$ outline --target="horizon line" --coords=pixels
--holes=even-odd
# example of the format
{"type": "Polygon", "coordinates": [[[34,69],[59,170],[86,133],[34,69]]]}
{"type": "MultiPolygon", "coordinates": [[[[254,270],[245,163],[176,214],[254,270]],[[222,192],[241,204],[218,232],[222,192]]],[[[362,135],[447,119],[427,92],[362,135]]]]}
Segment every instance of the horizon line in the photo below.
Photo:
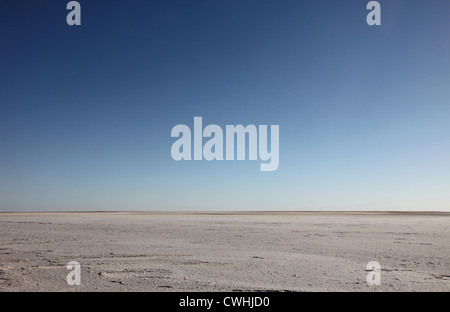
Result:
{"type": "Polygon", "coordinates": [[[402,211],[390,210],[372,210],[368,211],[360,210],[335,210],[331,211],[323,210],[285,210],[281,211],[275,210],[252,210],[230,211],[219,211],[207,210],[203,211],[189,210],[172,211],[152,210],[98,210],[74,211],[68,210],[66,211],[0,211],[0,214],[68,214],[111,213],[129,213],[134,214],[138,213],[149,214],[174,214],[211,215],[255,215],[259,214],[261,215],[268,214],[272,215],[295,214],[325,214],[336,215],[340,214],[347,215],[424,215],[450,215],[450,211],[424,211],[406,210],[402,211]]]}

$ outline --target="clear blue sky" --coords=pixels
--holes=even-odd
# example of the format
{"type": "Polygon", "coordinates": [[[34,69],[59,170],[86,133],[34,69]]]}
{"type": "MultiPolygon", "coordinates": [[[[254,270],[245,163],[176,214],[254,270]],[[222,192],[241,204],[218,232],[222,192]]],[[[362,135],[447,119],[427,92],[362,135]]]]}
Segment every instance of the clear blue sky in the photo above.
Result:
{"type": "Polygon", "coordinates": [[[366,0],[311,0],[143,1],[80,1],[82,27],[71,27],[66,24],[66,1],[8,1],[0,2],[0,211],[87,210],[450,210],[450,1],[382,0],[382,26],[371,27],[366,24],[366,0]],[[193,116],[203,116],[203,124],[280,124],[280,165],[276,172],[260,172],[259,161],[174,161],[170,155],[172,126],[181,123],[193,126],[193,116]]]}

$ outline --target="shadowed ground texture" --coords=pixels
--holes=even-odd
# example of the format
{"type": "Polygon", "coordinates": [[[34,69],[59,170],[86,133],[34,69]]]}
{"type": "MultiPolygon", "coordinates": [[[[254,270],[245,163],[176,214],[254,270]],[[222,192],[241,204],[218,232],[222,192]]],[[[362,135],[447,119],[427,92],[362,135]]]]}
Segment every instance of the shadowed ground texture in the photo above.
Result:
{"type": "Polygon", "coordinates": [[[450,291],[450,213],[340,213],[336,212],[210,213],[103,212],[99,213],[0,213],[0,291],[261,291],[450,291]],[[381,286],[369,286],[366,281],[366,264],[372,260],[381,263],[381,286]],[[66,281],[68,261],[78,261],[81,266],[81,286],[69,286],[66,281]]]}

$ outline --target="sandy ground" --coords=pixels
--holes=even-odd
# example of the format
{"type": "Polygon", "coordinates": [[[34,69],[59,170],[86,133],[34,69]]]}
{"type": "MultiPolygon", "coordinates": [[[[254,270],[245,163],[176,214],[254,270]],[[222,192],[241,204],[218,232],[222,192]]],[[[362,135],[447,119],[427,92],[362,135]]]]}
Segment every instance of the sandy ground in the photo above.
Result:
{"type": "Polygon", "coordinates": [[[450,291],[450,214],[341,213],[118,213],[0,213],[0,291],[261,291],[450,291]],[[65,266],[71,260],[81,264],[81,286],[69,286],[66,281],[67,270],[65,266]],[[369,286],[366,281],[368,261],[378,261],[381,265],[381,286],[369,286]]]}

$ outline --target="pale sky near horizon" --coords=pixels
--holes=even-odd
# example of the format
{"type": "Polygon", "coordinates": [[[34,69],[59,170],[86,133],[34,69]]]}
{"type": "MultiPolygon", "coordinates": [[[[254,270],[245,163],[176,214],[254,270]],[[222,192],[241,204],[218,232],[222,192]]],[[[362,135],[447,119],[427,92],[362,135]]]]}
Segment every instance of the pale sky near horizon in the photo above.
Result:
{"type": "Polygon", "coordinates": [[[155,1],[80,1],[82,26],[67,26],[67,1],[8,1],[0,2],[0,211],[131,210],[403,210],[450,211],[450,0],[423,1],[413,0],[380,1],[382,26],[367,26],[366,0],[332,1],[269,0],[155,1]],[[183,123],[193,128],[194,116],[202,116],[204,124],[280,125],[279,169],[272,172],[260,172],[260,161],[173,161],[170,148],[175,140],[170,135],[173,126],[183,123]]]}

